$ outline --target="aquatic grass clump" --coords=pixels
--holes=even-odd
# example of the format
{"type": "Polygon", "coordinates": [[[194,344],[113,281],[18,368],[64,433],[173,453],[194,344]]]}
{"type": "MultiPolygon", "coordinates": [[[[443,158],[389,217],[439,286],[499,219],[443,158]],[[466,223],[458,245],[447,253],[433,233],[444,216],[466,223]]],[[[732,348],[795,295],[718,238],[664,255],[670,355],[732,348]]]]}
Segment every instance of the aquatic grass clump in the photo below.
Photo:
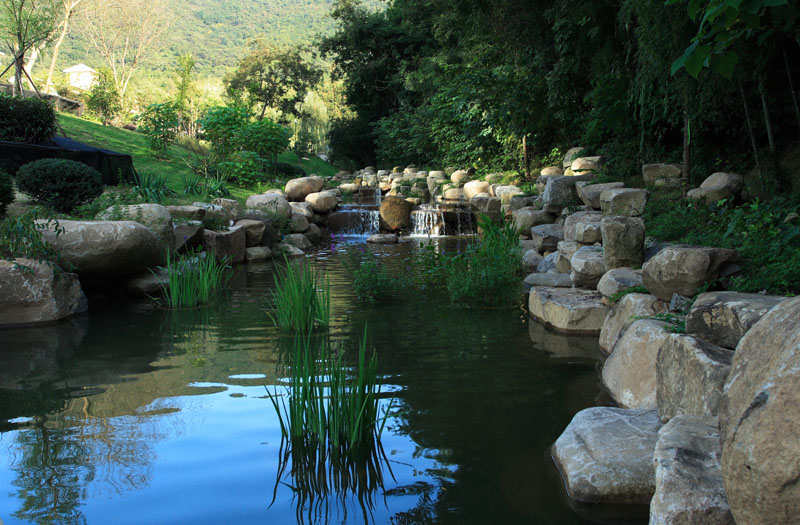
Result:
{"type": "Polygon", "coordinates": [[[218,291],[226,286],[232,277],[231,268],[226,259],[219,260],[211,254],[190,252],[176,258],[168,253],[166,266],[162,269],[167,272],[167,282],[162,285],[162,296],[169,308],[181,308],[202,306],[210,303],[218,291]]]}
{"type": "Polygon", "coordinates": [[[284,483],[293,489],[297,498],[298,522],[303,522],[302,515],[307,510],[310,523],[316,515],[327,515],[328,496],[334,494],[346,512],[348,494],[355,495],[361,507],[365,523],[374,505],[374,495],[383,491],[383,467],[389,464],[380,442],[391,405],[381,414],[379,403],[381,387],[377,372],[377,358],[375,352],[367,357],[366,328],[358,349],[358,363],[352,368],[346,367],[342,348],[332,348],[327,340],[312,339],[311,334],[295,336],[292,357],[292,364],[285,395],[280,396],[276,390],[268,393],[279,420],[282,436],[280,462],[273,500],[274,504],[279,484],[284,483]]]}
{"type": "Polygon", "coordinates": [[[286,263],[284,267],[277,270],[274,275],[275,289],[272,294],[272,301],[275,312],[269,314],[273,321],[284,330],[292,330],[305,333],[317,326],[324,327],[329,325],[330,315],[330,284],[328,279],[323,283],[319,273],[307,260],[297,263],[291,263],[285,258],[286,263]]]}

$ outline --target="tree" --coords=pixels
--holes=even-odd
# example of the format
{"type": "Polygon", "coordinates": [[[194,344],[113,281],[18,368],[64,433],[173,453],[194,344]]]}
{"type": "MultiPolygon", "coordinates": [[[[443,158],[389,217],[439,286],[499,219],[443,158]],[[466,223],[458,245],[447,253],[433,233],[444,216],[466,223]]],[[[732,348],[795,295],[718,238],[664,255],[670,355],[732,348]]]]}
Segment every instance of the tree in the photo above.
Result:
{"type": "Polygon", "coordinates": [[[52,79],[55,69],[60,48],[70,28],[70,22],[78,6],[85,0],[62,0],[63,11],[62,12],[62,18],[59,26],[61,30],[58,37],[55,42],[53,48],[50,67],[49,67],[47,79],[45,83],[45,91],[50,92],[53,85],[52,79]]]}
{"type": "Polygon", "coordinates": [[[259,119],[263,119],[268,108],[276,109],[285,116],[297,114],[297,105],[302,103],[308,90],[321,80],[321,71],[306,57],[307,51],[301,47],[283,48],[268,45],[262,41],[255,41],[251,52],[240,61],[237,69],[226,81],[228,94],[235,100],[242,100],[252,107],[258,107],[259,119]]]}
{"type": "Polygon", "coordinates": [[[104,126],[110,124],[121,110],[122,108],[120,97],[115,84],[112,72],[107,68],[103,67],[98,69],[98,77],[87,98],[87,106],[89,110],[97,114],[101,119],[104,126]]]}
{"type": "Polygon", "coordinates": [[[0,0],[0,37],[5,43],[14,58],[15,76],[13,87],[13,94],[23,93],[22,82],[25,64],[24,58],[26,53],[35,46],[45,46],[51,38],[56,28],[58,7],[57,0],[0,0]]]}
{"type": "Polygon", "coordinates": [[[104,58],[111,72],[117,90],[124,106],[128,86],[132,75],[151,55],[156,48],[160,39],[169,28],[172,18],[164,0],[108,0],[85,12],[83,28],[85,35],[104,58]]]}

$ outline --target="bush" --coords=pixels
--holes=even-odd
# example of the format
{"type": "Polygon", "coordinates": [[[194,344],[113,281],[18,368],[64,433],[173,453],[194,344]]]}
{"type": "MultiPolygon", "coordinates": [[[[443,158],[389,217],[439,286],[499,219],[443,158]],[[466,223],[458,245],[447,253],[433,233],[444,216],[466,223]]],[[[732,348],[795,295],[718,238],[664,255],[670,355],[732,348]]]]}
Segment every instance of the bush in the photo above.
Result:
{"type": "Polygon", "coordinates": [[[71,271],[73,267],[68,263],[61,260],[60,252],[43,239],[42,232],[52,227],[57,236],[62,233],[63,229],[57,221],[44,214],[40,208],[35,208],[18,217],[10,217],[0,221],[0,257],[10,261],[19,258],[34,259],[41,263],[46,263],[57,272],[64,270],[71,271]]]}
{"type": "Polygon", "coordinates": [[[13,183],[10,175],[3,171],[0,171],[0,215],[4,214],[7,206],[13,202],[15,198],[13,183]]]}
{"type": "Polygon", "coordinates": [[[37,98],[14,97],[0,93],[0,140],[4,141],[34,143],[44,142],[52,138],[56,132],[56,114],[52,105],[47,101],[37,98]]]}
{"type": "Polygon", "coordinates": [[[94,169],[82,163],[70,160],[60,159],[42,159],[23,165],[17,172],[17,183],[19,190],[33,197],[36,201],[57,211],[69,213],[77,206],[83,203],[88,202],[102,194],[104,188],[100,173],[94,169]]]}
{"type": "Polygon", "coordinates": [[[308,174],[305,169],[300,166],[294,165],[289,163],[277,162],[274,167],[275,174],[279,176],[283,176],[291,178],[304,177],[308,174]]]}
{"type": "Polygon", "coordinates": [[[122,109],[121,98],[115,84],[112,71],[108,68],[100,68],[98,71],[98,78],[88,95],[86,101],[88,109],[95,114],[101,119],[103,125],[107,125],[112,122],[122,109]]]}

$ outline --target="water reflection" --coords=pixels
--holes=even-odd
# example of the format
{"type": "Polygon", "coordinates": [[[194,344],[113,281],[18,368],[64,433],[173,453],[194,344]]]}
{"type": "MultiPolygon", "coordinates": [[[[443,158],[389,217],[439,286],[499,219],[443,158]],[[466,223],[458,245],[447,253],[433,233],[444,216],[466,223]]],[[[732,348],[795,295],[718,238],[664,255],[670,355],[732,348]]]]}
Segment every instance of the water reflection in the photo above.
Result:
{"type": "MultiPolygon", "coordinates": [[[[576,340],[552,338],[527,324],[525,311],[453,309],[445,298],[430,293],[393,305],[361,306],[353,297],[346,268],[334,254],[322,252],[317,260],[331,276],[333,312],[329,338],[342,344],[351,358],[366,322],[370,328],[369,346],[376,348],[386,384],[393,384],[393,412],[372,462],[352,466],[341,473],[319,472],[320,457],[287,450],[263,385],[279,385],[291,340],[269,325],[265,312],[273,275],[271,264],[238,267],[232,290],[214,308],[169,312],[145,303],[108,308],[72,322],[33,331],[0,331],[0,494],[0,518],[6,523],[219,522],[295,522],[300,508],[306,521],[362,522],[367,518],[378,523],[504,523],[521,522],[582,523],[561,498],[561,481],[548,473],[547,450],[575,412],[593,404],[598,382],[590,347],[576,340]],[[336,498],[349,491],[347,516],[336,498]],[[329,486],[326,505],[321,506],[322,485],[329,486]]],[[[417,242],[374,248],[380,257],[403,258],[417,242]]],[[[435,241],[440,250],[457,250],[457,244],[435,241]]]]}

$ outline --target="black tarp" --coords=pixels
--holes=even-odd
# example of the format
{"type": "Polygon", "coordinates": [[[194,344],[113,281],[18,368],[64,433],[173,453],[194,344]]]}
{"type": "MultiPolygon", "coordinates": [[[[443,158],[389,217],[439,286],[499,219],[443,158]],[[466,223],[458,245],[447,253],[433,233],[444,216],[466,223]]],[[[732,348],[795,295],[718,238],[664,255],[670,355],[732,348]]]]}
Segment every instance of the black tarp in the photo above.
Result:
{"type": "Polygon", "coordinates": [[[103,183],[107,185],[115,185],[121,182],[133,182],[133,161],[130,155],[94,147],[62,137],[56,137],[49,142],[40,144],[32,144],[0,141],[0,168],[13,174],[23,165],[36,160],[47,158],[57,158],[73,160],[82,162],[94,168],[100,172],[103,183]]]}

